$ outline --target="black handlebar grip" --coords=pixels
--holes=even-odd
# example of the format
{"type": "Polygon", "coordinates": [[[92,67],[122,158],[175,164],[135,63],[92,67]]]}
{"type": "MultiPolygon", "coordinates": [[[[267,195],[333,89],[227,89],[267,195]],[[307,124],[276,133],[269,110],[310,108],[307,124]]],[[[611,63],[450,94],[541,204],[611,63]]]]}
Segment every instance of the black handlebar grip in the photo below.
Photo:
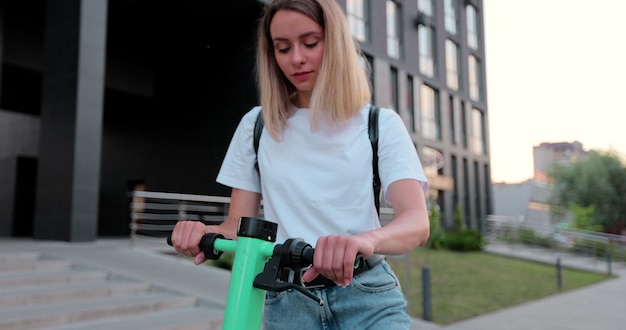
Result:
{"type": "Polygon", "coordinates": [[[313,263],[314,255],[314,248],[313,248],[309,246],[305,247],[302,253],[302,259],[304,263],[305,264],[310,265],[313,263]]]}
{"type": "MultiPolygon", "coordinates": [[[[202,237],[199,246],[200,250],[205,254],[205,259],[218,260],[223,252],[215,250],[213,246],[216,239],[224,239],[224,235],[213,233],[209,233],[202,237]]],[[[173,246],[171,234],[170,232],[167,237],[167,245],[173,246]]]]}
{"type": "MultiPolygon", "coordinates": [[[[307,264],[313,264],[314,252],[315,249],[311,247],[305,247],[305,248],[302,253],[302,257],[304,262],[307,264]]],[[[365,263],[365,260],[362,254],[359,251],[356,256],[354,265],[354,269],[358,269],[362,268],[365,263]]]]}
{"type": "Polygon", "coordinates": [[[215,241],[218,239],[225,239],[225,237],[221,234],[214,233],[210,233],[203,236],[199,244],[199,247],[204,254],[206,259],[214,260],[218,260],[223,253],[223,251],[216,250],[214,247],[215,241]]]}

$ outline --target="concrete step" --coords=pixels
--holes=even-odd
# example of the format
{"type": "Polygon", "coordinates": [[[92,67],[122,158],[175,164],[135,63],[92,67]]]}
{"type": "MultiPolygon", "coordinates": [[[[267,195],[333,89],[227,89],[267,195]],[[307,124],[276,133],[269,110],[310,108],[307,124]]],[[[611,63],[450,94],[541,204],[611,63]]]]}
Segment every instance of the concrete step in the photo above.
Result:
{"type": "Polygon", "coordinates": [[[67,269],[71,267],[71,262],[66,260],[42,260],[12,260],[0,262],[0,274],[7,273],[15,272],[34,271],[47,271],[54,270],[67,269]]]}
{"type": "Polygon", "coordinates": [[[31,260],[36,260],[40,258],[40,253],[36,252],[24,251],[17,251],[15,252],[0,252],[0,263],[3,262],[10,261],[31,260]]]}
{"type": "Polygon", "coordinates": [[[161,330],[215,330],[222,329],[223,317],[223,311],[204,307],[185,307],[175,309],[146,313],[135,315],[79,322],[52,328],[47,328],[47,330],[136,330],[140,329],[161,330]]]}
{"type": "Polygon", "coordinates": [[[67,302],[59,302],[52,304],[42,304],[13,307],[0,309],[0,329],[4,330],[29,329],[67,325],[76,322],[124,316],[170,309],[194,306],[196,302],[195,298],[171,293],[159,292],[146,293],[98,298],[78,299],[67,302]]]}
{"type": "Polygon", "coordinates": [[[56,284],[28,286],[22,286],[7,288],[0,288],[0,308],[27,305],[43,304],[67,301],[74,299],[79,299],[100,297],[146,292],[150,286],[148,283],[135,282],[119,280],[97,280],[93,281],[56,284]]]}
{"type": "Polygon", "coordinates": [[[108,273],[104,271],[81,270],[73,269],[66,270],[56,270],[36,272],[16,272],[0,273],[0,288],[9,288],[21,286],[42,286],[61,283],[72,283],[86,281],[103,280],[109,277],[108,273]]]}

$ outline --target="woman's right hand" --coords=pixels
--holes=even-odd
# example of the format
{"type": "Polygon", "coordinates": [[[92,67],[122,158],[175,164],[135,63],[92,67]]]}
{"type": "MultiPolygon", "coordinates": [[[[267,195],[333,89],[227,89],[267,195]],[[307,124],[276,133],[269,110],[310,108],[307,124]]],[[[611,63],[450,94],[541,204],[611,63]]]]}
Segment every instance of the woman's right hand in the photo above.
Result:
{"type": "Polygon", "coordinates": [[[198,221],[179,221],[176,225],[172,233],[171,238],[172,246],[181,254],[194,257],[194,263],[197,265],[202,263],[207,260],[204,255],[204,253],[200,250],[199,245],[201,238],[208,233],[220,233],[219,226],[207,226],[198,221]]]}
{"type": "Polygon", "coordinates": [[[233,188],[231,194],[231,198],[228,216],[219,226],[211,225],[209,227],[198,221],[179,221],[176,225],[171,236],[172,245],[179,253],[193,257],[196,265],[200,264],[207,260],[199,247],[199,243],[204,235],[211,233],[222,234],[225,238],[236,240],[239,223],[239,219],[244,216],[251,216],[258,215],[261,196],[259,193],[233,188]]]}

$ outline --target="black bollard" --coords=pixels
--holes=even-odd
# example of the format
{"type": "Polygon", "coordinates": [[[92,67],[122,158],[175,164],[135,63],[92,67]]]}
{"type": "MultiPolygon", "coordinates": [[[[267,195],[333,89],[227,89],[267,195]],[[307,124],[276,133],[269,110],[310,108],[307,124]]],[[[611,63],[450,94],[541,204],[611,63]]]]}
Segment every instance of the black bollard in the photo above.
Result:
{"type": "Polygon", "coordinates": [[[562,288],[562,275],[561,258],[559,257],[558,256],[556,264],[557,274],[557,286],[560,291],[562,288]]]}
{"type": "Polygon", "coordinates": [[[608,255],[607,253],[606,258],[607,266],[609,267],[608,272],[609,270],[609,275],[613,275],[613,266],[611,264],[611,247],[609,244],[608,255]]]}
{"type": "Polygon", "coordinates": [[[422,269],[423,299],[423,319],[426,321],[432,321],[431,295],[430,270],[427,266],[422,269]]]}

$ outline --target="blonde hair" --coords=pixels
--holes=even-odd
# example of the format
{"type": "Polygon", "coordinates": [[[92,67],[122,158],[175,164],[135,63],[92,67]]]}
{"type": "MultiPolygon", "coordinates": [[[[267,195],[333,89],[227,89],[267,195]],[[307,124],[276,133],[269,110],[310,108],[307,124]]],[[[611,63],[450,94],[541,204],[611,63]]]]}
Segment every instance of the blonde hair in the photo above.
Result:
{"type": "Polygon", "coordinates": [[[312,128],[317,129],[321,112],[325,112],[325,117],[331,126],[346,121],[355,115],[361,107],[371,99],[371,92],[368,77],[360,62],[361,51],[351,34],[343,11],[335,0],[275,0],[266,6],[259,23],[257,45],[257,66],[256,71],[264,122],[273,139],[278,141],[293,107],[293,96],[296,90],[281,71],[276,62],[270,30],[270,24],[277,11],[284,10],[295,11],[303,14],[321,26],[324,32],[325,45],[322,63],[316,83],[311,96],[310,107],[312,114],[312,128]]]}

